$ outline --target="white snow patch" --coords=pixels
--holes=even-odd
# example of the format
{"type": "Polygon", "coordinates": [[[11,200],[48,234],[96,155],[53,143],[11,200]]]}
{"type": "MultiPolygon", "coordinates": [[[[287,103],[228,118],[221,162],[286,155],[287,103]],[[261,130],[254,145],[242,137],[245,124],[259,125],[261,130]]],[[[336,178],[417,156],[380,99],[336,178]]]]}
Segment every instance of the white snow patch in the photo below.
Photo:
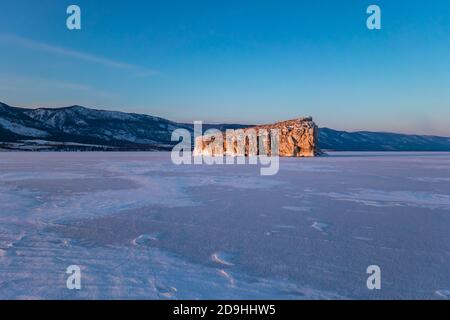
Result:
{"type": "Polygon", "coordinates": [[[305,207],[289,206],[283,206],[282,208],[286,210],[300,212],[307,212],[311,211],[311,208],[309,207],[305,207]]]}
{"type": "Polygon", "coordinates": [[[326,229],[330,226],[326,223],[317,221],[314,221],[311,226],[314,229],[323,233],[325,233],[326,229]]]}
{"type": "Polygon", "coordinates": [[[216,263],[219,264],[227,266],[233,266],[234,264],[230,262],[229,262],[222,256],[225,254],[221,253],[215,253],[211,255],[211,260],[216,263]]]}

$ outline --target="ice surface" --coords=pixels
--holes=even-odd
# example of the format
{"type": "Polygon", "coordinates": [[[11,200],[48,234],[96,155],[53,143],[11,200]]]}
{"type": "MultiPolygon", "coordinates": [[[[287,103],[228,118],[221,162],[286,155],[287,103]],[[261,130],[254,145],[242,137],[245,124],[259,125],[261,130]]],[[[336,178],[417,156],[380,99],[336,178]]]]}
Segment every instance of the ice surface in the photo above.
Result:
{"type": "Polygon", "coordinates": [[[314,221],[311,226],[314,229],[325,234],[326,229],[330,226],[326,223],[321,222],[317,221],[314,221]]]}
{"type": "Polygon", "coordinates": [[[450,299],[450,153],[333,153],[326,157],[307,159],[281,159],[279,175],[261,177],[257,166],[174,166],[168,153],[1,153],[0,158],[0,298],[9,299],[332,299],[358,298],[371,299],[450,299]],[[382,268],[382,290],[370,292],[366,286],[366,267],[376,264],[382,268]],[[66,289],[66,267],[76,264],[82,269],[82,290],[74,291],[66,289]]]}

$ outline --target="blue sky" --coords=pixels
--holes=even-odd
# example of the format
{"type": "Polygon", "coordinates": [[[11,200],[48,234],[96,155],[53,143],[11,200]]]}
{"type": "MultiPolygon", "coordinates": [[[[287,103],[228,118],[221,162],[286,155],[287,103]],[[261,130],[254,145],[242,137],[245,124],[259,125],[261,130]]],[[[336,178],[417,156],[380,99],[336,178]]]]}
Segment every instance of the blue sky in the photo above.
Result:
{"type": "Polygon", "coordinates": [[[77,104],[105,109],[152,114],[178,121],[202,120],[208,122],[264,123],[311,115],[319,125],[338,129],[390,131],[412,133],[450,135],[450,2],[446,0],[382,1],[378,0],[252,1],[202,1],[74,0],[70,1],[44,0],[38,1],[0,0],[0,100],[12,105],[32,107],[45,106],[56,107],[77,104]],[[82,12],[82,31],[69,31],[66,27],[66,7],[71,4],[80,5],[82,12]],[[382,13],[382,30],[372,31],[366,28],[366,8],[371,4],[380,5],[382,13]]]}

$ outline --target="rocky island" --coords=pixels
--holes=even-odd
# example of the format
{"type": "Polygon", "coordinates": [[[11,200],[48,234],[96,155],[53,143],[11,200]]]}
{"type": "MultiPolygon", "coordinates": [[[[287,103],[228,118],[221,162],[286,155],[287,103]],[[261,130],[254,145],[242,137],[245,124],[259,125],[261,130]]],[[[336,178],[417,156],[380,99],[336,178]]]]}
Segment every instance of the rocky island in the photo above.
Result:
{"type": "Polygon", "coordinates": [[[227,130],[226,132],[220,133],[221,137],[216,134],[206,134],[196,138],[195,144],[194,155],[203,155],[218,156],[229,155],[233,156],[274,155],[277,153],[273,150],[274,140],[278,145],[278,155],[282,157],[313,157],[321,154],[318,145],[318,128],[311,117],[306,117],[281,122],[273,124],[261,125],[235,130],[227,130]]]}

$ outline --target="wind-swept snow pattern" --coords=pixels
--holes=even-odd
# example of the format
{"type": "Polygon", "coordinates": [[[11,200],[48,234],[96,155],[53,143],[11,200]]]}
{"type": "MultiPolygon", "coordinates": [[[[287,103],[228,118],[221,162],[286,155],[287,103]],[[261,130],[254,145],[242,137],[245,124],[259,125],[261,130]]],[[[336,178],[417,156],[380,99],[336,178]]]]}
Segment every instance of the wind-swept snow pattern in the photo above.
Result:
{"type": "Polygon", "coordinates": [[[1,153],[0,158],[0,298],[5,299],[386,299],[450,299],[450,153],[333,153],[326,157],[306,159],[280,159],[280,173],[274,176],[260,176],[257,166],[177,166],[172,164],[169,153],[1,153]],[[368,265],[379,265],[382,271],[382,290],[369,291],[366,286],[368,265]],[[77,264],[81,269],[81,290],[68,290],[66,268],[77,264]]]}

